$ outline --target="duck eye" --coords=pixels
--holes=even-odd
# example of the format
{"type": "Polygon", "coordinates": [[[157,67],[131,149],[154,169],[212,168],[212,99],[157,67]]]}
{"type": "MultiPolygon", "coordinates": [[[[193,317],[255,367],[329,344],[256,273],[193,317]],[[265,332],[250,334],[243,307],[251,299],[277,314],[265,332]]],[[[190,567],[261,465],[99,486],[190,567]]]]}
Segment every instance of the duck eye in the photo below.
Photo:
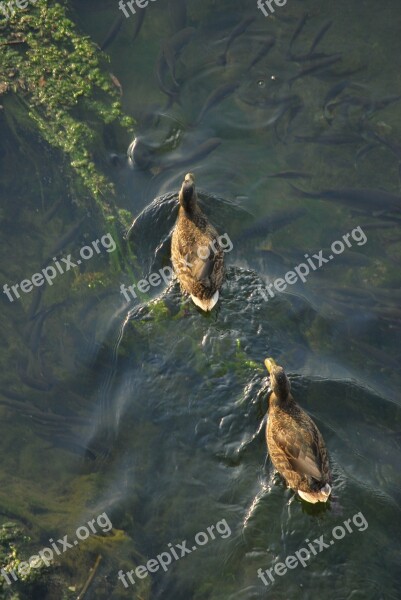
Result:
{"type": "Polygon", "coordinates": [[[265,81],[263,80],[259,80],[257,83],[257,84],[260,88],[264,88],[265,86],[265,81]]]}

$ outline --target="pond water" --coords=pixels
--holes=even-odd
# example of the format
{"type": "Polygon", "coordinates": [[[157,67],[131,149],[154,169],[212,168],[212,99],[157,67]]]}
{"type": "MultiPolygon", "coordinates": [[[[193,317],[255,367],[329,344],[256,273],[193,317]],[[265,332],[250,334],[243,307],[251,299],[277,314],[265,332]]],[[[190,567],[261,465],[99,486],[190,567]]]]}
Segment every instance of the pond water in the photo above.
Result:
{"type": "MultiPolygon", "coordinates": [[[[108,38],[109,69],[121,89],[124,111],[137,119],[136,142],[110,134],[105,140],[104,171],[116,185],[119,205],[137,219],[124,246],[129,268],[117,269],[111,243],[114,233],[77,220],[60,158],[35,139],[26,147],[3,121],[0,145],[3,250],[0,268],[3,284],[11,285],[30,277],[58,255],[77,257],[81,248],[98,238],[100,251],[79,271],[60,274],[38,291],[2,298],[3,365],[0,389],[1,472],[0,515],[22,527],[29,540],[26,558],[67,534],[72,541],[77,528],[105,513],[114,529],[97,524],[97,533],[57,557],[58,569],[30,593],[32,598],[76,598],[99,555],[103,556],[85,599],[191,600],[400,599],[401,482],[400,313],[401,102],[400,6],[398,2],[289,0],[266,17],[253,0],[154,0],[126,18],[117,1],[74,1],[70,10],[80,29],[100,45],[108,38]],[[295,399],[311,414],[326,440],[333,472],[333,497],[327,506],[306,506],[274,474],[267,455],[262,421],[267,408],[264,359],[271,355],[288,371],[295,399]],[[177,210],[177,192],[187,171],[194,172],[204,211],[233,245],[226,253],[226,278],[217,310],[206,316],[182,297],[177,285],[166,281],[128,299],[119,291],[169,265],[169,241],[177,210]],[[278,574],[258,576],[320,538],[305,562],[278,574]],[[273,284],[303,263],[305,276],[281,292],[273,284]],[[121,577],[164,552],[165,567],[121,577]],[[32,190],[38,176],[43,196],[32,190]]],[[[3,590],[7,595],[19,589],[16,582],[3,590]]]]}

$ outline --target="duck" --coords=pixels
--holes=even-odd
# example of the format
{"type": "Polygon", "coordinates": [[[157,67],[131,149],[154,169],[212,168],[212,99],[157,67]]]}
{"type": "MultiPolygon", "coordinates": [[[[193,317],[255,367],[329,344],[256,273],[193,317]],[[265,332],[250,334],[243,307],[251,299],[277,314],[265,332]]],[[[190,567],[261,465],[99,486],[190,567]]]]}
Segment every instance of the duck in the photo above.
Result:
{"type": "Polygon", "coordinates": [[[182,184],[179,194],[179,212],[172,236],[171,251],[171,256],[173,267],[183,293],[189,294],[194,304],[206,312],[212,311],[219,299],[219,292],[223,282],[224,274],[224,252],[219,242],[218,232],[211,224],[206,216],[199,207],[197,194],[195,186],[195,176],[191,173],[187,173],[182,184]]]}
{"type": "Polygon", "coordinates": [[[283,368],[275,363],[272,358],[267,358],[264,363],[270,375],[270,390],[268,417],[266,428],[266,440],[269,454],[274,467],[285,480],[288,486],[307,502],[314,504],[320,502],[327,502],[331,493],[331,476],[328,453],[322,435],[311,417],[297,404],[291,393],[291,384],[283,368]]]}

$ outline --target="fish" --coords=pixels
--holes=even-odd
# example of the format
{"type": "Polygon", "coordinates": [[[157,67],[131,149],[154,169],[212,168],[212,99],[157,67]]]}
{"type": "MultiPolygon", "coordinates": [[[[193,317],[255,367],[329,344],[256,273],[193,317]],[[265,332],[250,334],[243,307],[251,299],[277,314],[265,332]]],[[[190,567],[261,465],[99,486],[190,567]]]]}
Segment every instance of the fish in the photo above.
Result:
{"type": "Polygon", "coordinates": [[[355,155],[355,163],[356,163],[370,152],[375,149],[381,146],[380,145],[379,143],[371,143],[365,145],[358,149],[358,150],[355,155]]]}
{"type": "Polygon", "coordinates": [[[309,51],[310,54],[314,54],[313,53],[318,44],[320,43],[324,36],[331,27],[333,23],[334,22],[330,21],[324,25],[318,33],[313,41],[309,51]]]}
{"type": "Polygon", "coordinates": [[[63,202],[63,198],[60,198],[60,199],[53,203],[49,208],[43,215],[43,219],[44,223],[45,223],[49,222],[61,206],[63,202]]]}
{"type": "Polygon", "coordinates": [[[331,26],[333,21],[329,21],[331,22],[325,24],[315,37],[312,43],[310,48],[307,53],[299,55],[289,54],[288,58],[293,61],[298,62],[303,62],[325,58],[329,57],[330,55],[323,53],[319,53],[313,52],[331,26]]]}
{"type": "Polygon", "coordinates": [[[34,319],[34,323],[30,331],[28,346],[33,353],[37,352],[40,345],[41,338],[43,325],[46,318],[52,314],[55,310],[68,304],[70,302],[64,299],[63,301],[55,303],[49,307],[42,310],[39,314],[35,315],[34,319]]]}
{"type": "Polygon", "coordinates": [[[248,70],[255,66],[274,46],[276,41],[274,37],[272,36],[268,36],[268,37],[262,45],[259,51],[250,63],[248,67],[248,70]]]}
{"type": "Polygon", "coordinates": [[[101,50],[104,51],[114,41],[118,34],[122,26],[124,21],[124,15],[119,15],[115,20],[112,25],[109,31],[104,40],[100,46],[101,50]]]}
{"type": "Polygon", "coordinates": [[[90,420],[85,418],[61,415],[62,414],[56,414],[49,412],[43,412],[36,408],[33,403],[26,401],[25,397],[21,396],[10,390],[1,389],[0,392],[5,398],[0,399],[0,404],[8,407],[15,411],[22,413],[25,416],[36,421],[38,421],[47,425],[55,423],[66,422],[77,425],[90,425],[90,420]],[[4,399],[9,397],[12,401],[4,399]]]}
{"type": "Polygon", "coordinates": [[[305,68],[300,71],[294,76],[287,81],[291,84],[298,79],[302,77],[316,72],[329,67],[333,65],[342,60],[342,54],[337,54],[327,58],[326,58],[317,63],[316,63],[305,68]]]}
{"type": "Polygon", "coordinates": [[[290,184],[297,196],[307,198],[314,198],[332,201],[336,201],[348,207],[361,209],[365,211],[372,210],[395,210],[399,211],[401,208],[401,196],[383,190],[363,188],[350,188],[323,190],[319,192],[307,192],[296,187],[290,184]]]}
{"type": "Polygon", "coordinates": [[[135,17],[135,25],[132,37],[132,41],[134,42],[138,36],[142,27],[145,17],[146,11],[146,7],[142,9],[141,9],[137,15],[135,17]]]}
{"type": "Polygon", "coordinates": [[[361,139],[360,135],[353,133],[326,133],[316,136],[295,136],[295,140],[301,142],[305,142],[318,144],[337,145],[360,143],[361,139]]]}
{"type": "Polygon", "coordinates": [[[85,459],[89,459],[93,461],[97,459],[97,454],[87,446],[83,444],[81,440],[77,437],[73,436],[46,434],[43,436],[52,444],[47,450],[55,448],[59,448],[73,453],[85,459]]]}
{"type": "Polygon", "coordinates": [[[156,63],[156,75],[159,86],[162,92],[168,96],[171,106],[175,101],[180,105],[179,95],[179,91],[176,87],[173,89],[167,87],[164,81],[164,77],[168,67],[164,53],[163,49],[161,49],[158,56],[156,63]]]}
{"type": "Polygon", "coordinates": [[[201,144],[197,146],[193,152],[191,153],[186,152],[183,157],[171,158],[161,165],[161,173],[168,169],[172,167],[180,167],[186,165],[195,163],[204,158],[217,148],[222,143],[222,139],[218,138],[210,138],[201,144]]]}
{"type": "Polygon", "coordinates": [[[33,293],[32,296],[32,301],[29,307],[27,315],[28,316],[28,320],[31,320],[36,314],[40,305],[42,294],[42,288],[36,288],[33,293]]]}
{"type": "Polygon", "coordinates": [[[353,339],[351,344],[356,347],[360,351],[364,357],[368,356],[367,357],[375,362],[381,368],[386,367],[394,369],[399,370],[399,361],[389,354],[376,347],[361,341],[353,339]]]}
{"type": "Polygon", "coordinates": [[[270,178],[277,178],[292,179],[307,178],[311,178],[312,176],[310,173],[298,171],[283,171],[276,173],[270,174],[265,177],[270,178]]]}
{"type": "Polygon", "coordinates": [[[300,19],[296,28],[291,38],[289,45],[288,55],[292,57],[292,47],[302,31],[309,17],[309,13],[305,12],[300,19]]]}
{"type": "Polygon", "coordinates": [[[334,101],[344,90],[350,87],[359,84],[353,84],[348,80],[344,80],[337,83],[328,90],[323,101],[323,109],[324,115],[326,119],[329,123],[332,121],[332,117],[329,111],[330,103],[334,101]]]}
{"type": "Polygon", "coordinates": [[[206,100],[199,114],[195,124],[198,125],[208,111],[212,109],[216,105],[223,101],[226,97],[233,93],[239,86],[239,82],[224,83],[211,93],[206,100]]]}
{"type": "Polygon", "coordinates": [[[255,17],[254,16],[250,17],[245,17],[233,30],[230,35],[228,39],[224,50],[222,54],[218,58],[217,62],[221,65],[226,65],[227,61],[227,55],[228,51],[235,39],[245,32],[248,27],[255,21],[255,17]]]}
{"type": "Polygon", "coordinates": [[[176,79],[175,73],[176,65],[176,59],[178,55],[184,47],[184,46],[188,44],[193,36],[196,30],[194,27],[187,27],[178,32],[167,41],[162,46],[164,56],[174,84],[178,87],[179,85],[176,79]]]}
{"type": "Polygon", "coordinates": [[[236,241],[241,242],[245,240],[259,236],[265,236],[285,227],[305,215],[307,211],[302,208],[296,208],[292,209],[286,209],[280,210],[268,215],[265,217],[257,220],[257,222],[248,227],[241,232],[236,241]]]}

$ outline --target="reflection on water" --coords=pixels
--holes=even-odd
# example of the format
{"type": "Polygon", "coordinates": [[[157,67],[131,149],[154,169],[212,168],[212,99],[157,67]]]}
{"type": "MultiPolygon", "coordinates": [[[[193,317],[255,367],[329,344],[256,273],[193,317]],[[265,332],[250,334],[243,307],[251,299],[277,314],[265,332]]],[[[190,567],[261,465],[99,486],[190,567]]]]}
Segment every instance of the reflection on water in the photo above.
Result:
{"type": "MultiPolygon", "coordinates": [[[[289,2],[266,20],[253,2],[186,2],[150,3],[138,25],[134,16],[119,23],[116,2],[73,3],[79,25],[100,44],[106,39],[113,74],[121,84],[125,109],[138,119],[136,139],[130,146],[113,134],[105,142],[111,160],[103,167],[116,183],[121,205],[136,220],[126,240],[120,239],[129,269],[95,256],[89,270],[28,295],[17,304],[2,298],[4,365],[1,387],[3,457],[0,513],[25,525],[32,538],[30,555],[53,535],[61,536],[106,510],[115,528],[112,536],[92,541],[84,560],[74,552],[62,558],[62,571],[71,585],[83,584],[99,552],[105,557],[85,598],[116,598],[204,600],[323,598],[400,598],[399,552],[401,483],[398,466],[401,458],[399,264],[400,160],[398,3],[353,5],[344,1],[322,7],[316,0],[289,2]],[[296,400],[313,416],[326,441],[332,462],[334,498],[325,509],[305,506],[273,475],[266,451],[262,421],[266,408],[264,357],[273,355],[290,375],[296,400]],[[129,285],[169,264],[170,235],[176,216],[177,191],[186,171],[195,171],[202,206],[218,229],[229,234],[235,248],[227,256],[227,276],[218,310],[205,316],[182,297],[176,284],[156,287],[127,303],[120,291],[121,284],[129,285]],[[258,290],[303,261],[359,226],[367,234],[367,244],[349,249],[287,292],[265,301],[258,290]],[[117,579],[118,571],[132,569],[225,518],[233,535],[219,539],[126,589],[117,579]],[[258,576],[311,540],[325,535],[361,510],[369,525],[366,531],[354,532],[265,587],[258,576]]],[[[6,133],[0,142],[0,160],[4,173],[10,173],[13,159],[23,166],[19,180],[5,176],[0,190],[5,208],[1,216],[6,249],[0,267],[4,282],[20,281],[36,272],[59,240],[64,255],[105,234],[90,218],[76,227],[76,206],[63,188],[58,157],[51,155],[44,169],[20,149],[3,121],[6,133]],[[38,167],[45,196],[62,200],[50,214],[28,186],[38,167]]],[[[46,598],[62,597],[48,589],[46,598]]]]}

